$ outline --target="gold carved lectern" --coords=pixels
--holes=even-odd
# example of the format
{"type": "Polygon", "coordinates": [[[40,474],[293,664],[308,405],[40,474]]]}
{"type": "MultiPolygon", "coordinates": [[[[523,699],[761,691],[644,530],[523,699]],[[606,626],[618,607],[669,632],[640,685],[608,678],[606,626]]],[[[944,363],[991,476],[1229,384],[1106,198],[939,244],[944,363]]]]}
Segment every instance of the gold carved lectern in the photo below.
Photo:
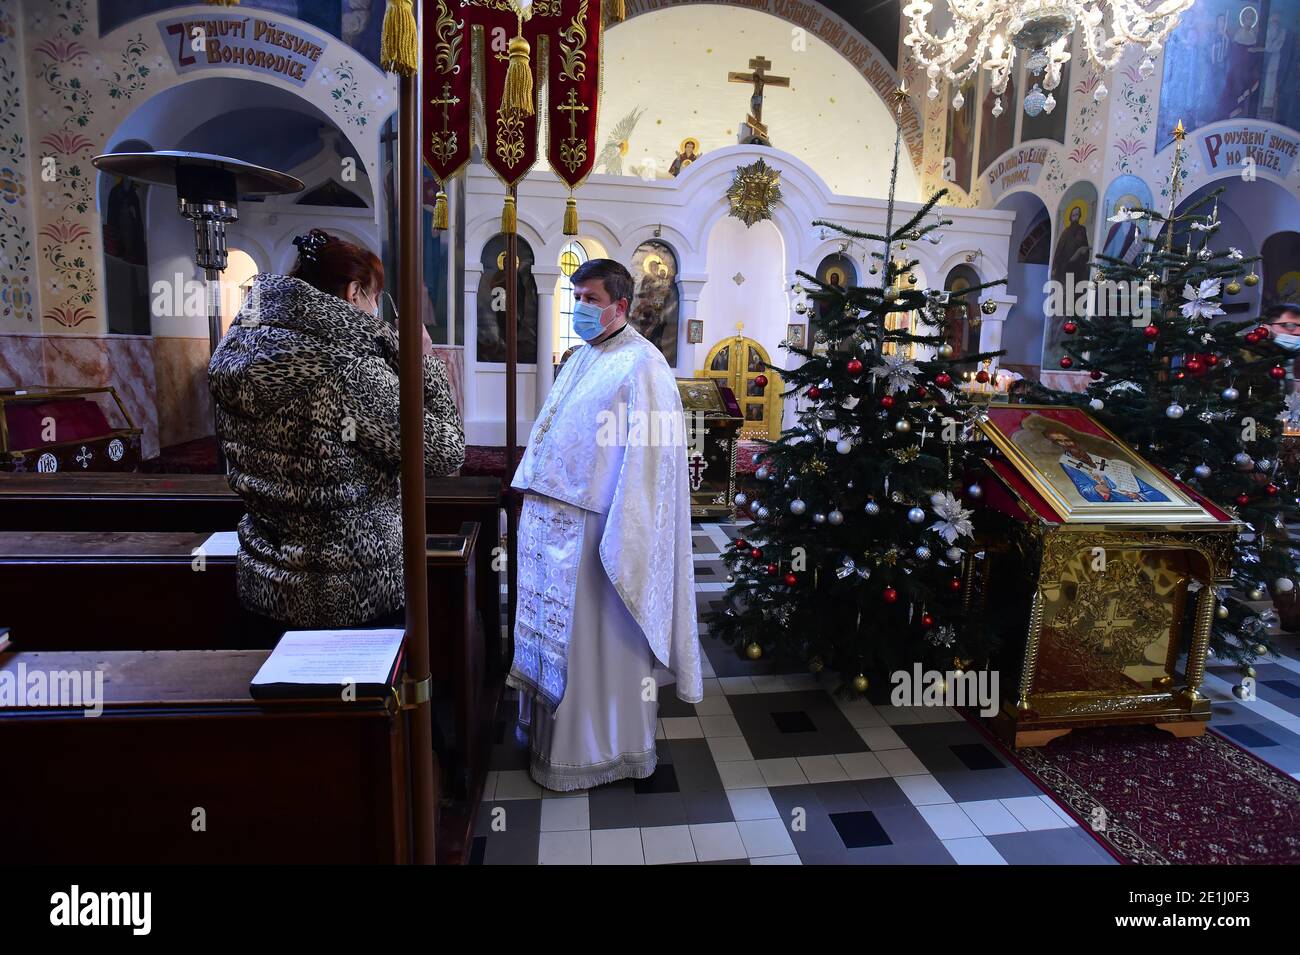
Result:
{"type": "Polygon", "coordinates": [[[1080,409],[1011,404],[987,409],[979,425],[997,449],[981,478],[985,559],[971,610],[1004,639],[999,666],[1004,701],[994,729],[1014,747],[1041,745],[1078,727],[1132,723],[1152,724],[1179,736],[1201,735],[1210,716],[1210,701],[1199,692],[1216,608],[1216,586],[1229,582],[1234,539],[1242,525],[1231,516],[1142,458],[1080,409]],[[1188,654],[1182,679],[1175,669],[1183,646],[1188,654]]]}

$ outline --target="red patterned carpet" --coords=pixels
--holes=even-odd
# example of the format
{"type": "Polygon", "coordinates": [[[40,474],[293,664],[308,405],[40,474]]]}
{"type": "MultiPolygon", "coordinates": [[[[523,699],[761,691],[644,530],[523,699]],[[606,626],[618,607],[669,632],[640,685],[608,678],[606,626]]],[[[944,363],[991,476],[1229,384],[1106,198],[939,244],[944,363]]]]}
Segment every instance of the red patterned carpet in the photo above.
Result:
{"type": "Polygon", "coordinates": [[[1019,765],[1122,862],[1144,864],[1300,864],[1300,782],[1211,731],[1199,738],[1179,739],[1152,727],[1110,727],[1069,733],[1040,748],[1012,751],[994,741],[1008,759],[1019,765]]]}

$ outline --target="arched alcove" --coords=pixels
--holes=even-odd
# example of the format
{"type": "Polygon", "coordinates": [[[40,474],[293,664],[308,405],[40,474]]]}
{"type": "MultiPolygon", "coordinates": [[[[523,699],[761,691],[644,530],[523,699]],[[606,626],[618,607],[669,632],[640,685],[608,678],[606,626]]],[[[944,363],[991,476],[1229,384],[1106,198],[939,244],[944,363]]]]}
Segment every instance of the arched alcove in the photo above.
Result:
{"type": "Polygon", "coordinates": [[[1004,196],[995,208],[1016,213],[1011,235],[1006,292],[1016,299],[1007,315],[1002,337],[1002,347],[1007,351],[998,365],[1012,371],[1036,377],[1042,354],[1044,323],[1045,286],[1048,279],[1051,242],[1051,223],[1047,208],[1038,196],[1027,190],[1004,196]]]}

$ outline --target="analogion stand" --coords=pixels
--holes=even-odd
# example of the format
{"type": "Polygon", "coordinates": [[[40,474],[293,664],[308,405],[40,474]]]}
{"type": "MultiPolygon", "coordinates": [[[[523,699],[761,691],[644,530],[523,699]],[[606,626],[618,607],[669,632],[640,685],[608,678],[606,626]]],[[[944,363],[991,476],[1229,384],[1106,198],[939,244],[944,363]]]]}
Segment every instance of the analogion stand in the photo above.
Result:
{"type": "Polygon", "coordinates": [[[980,426],[998,449],[980,478],[981,538],[972,550],[983,551],[986,559],[968,564],[970,613],[1001,636],[1005,649],[1001,661],[1003,703],[993,729],[1013,747],[1040,746],[1077,728],[1130,724],[1150,724],[1178,736],[1201,736],[1210,717],[1211,703],[1200,691],[1217,602],[1216,588],[1230,583],[1234,540],[1243,525],[1190,488],[1144,460],[1081,410],[1068,407],[1012,405],[988,408],[980,426]],[[1188,656],[1181,682],[1176,667],[1185,644],[1188,656]]]}

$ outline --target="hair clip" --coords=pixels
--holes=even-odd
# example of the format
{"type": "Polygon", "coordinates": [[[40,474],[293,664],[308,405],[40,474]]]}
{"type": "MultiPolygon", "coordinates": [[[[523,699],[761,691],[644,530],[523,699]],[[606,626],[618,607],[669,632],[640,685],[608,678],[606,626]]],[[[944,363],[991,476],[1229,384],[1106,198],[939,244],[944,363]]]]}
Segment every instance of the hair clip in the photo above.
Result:
{"type": "Polygon", "coordinates": [[[312,262],[316,261],[316,253],[329,241],[329,237],[323,232],[319,230],[312,230],[305,235],[296,236],[293,240],[293,244],[298,248],[300,258],[305,261],[312,262]]]}

